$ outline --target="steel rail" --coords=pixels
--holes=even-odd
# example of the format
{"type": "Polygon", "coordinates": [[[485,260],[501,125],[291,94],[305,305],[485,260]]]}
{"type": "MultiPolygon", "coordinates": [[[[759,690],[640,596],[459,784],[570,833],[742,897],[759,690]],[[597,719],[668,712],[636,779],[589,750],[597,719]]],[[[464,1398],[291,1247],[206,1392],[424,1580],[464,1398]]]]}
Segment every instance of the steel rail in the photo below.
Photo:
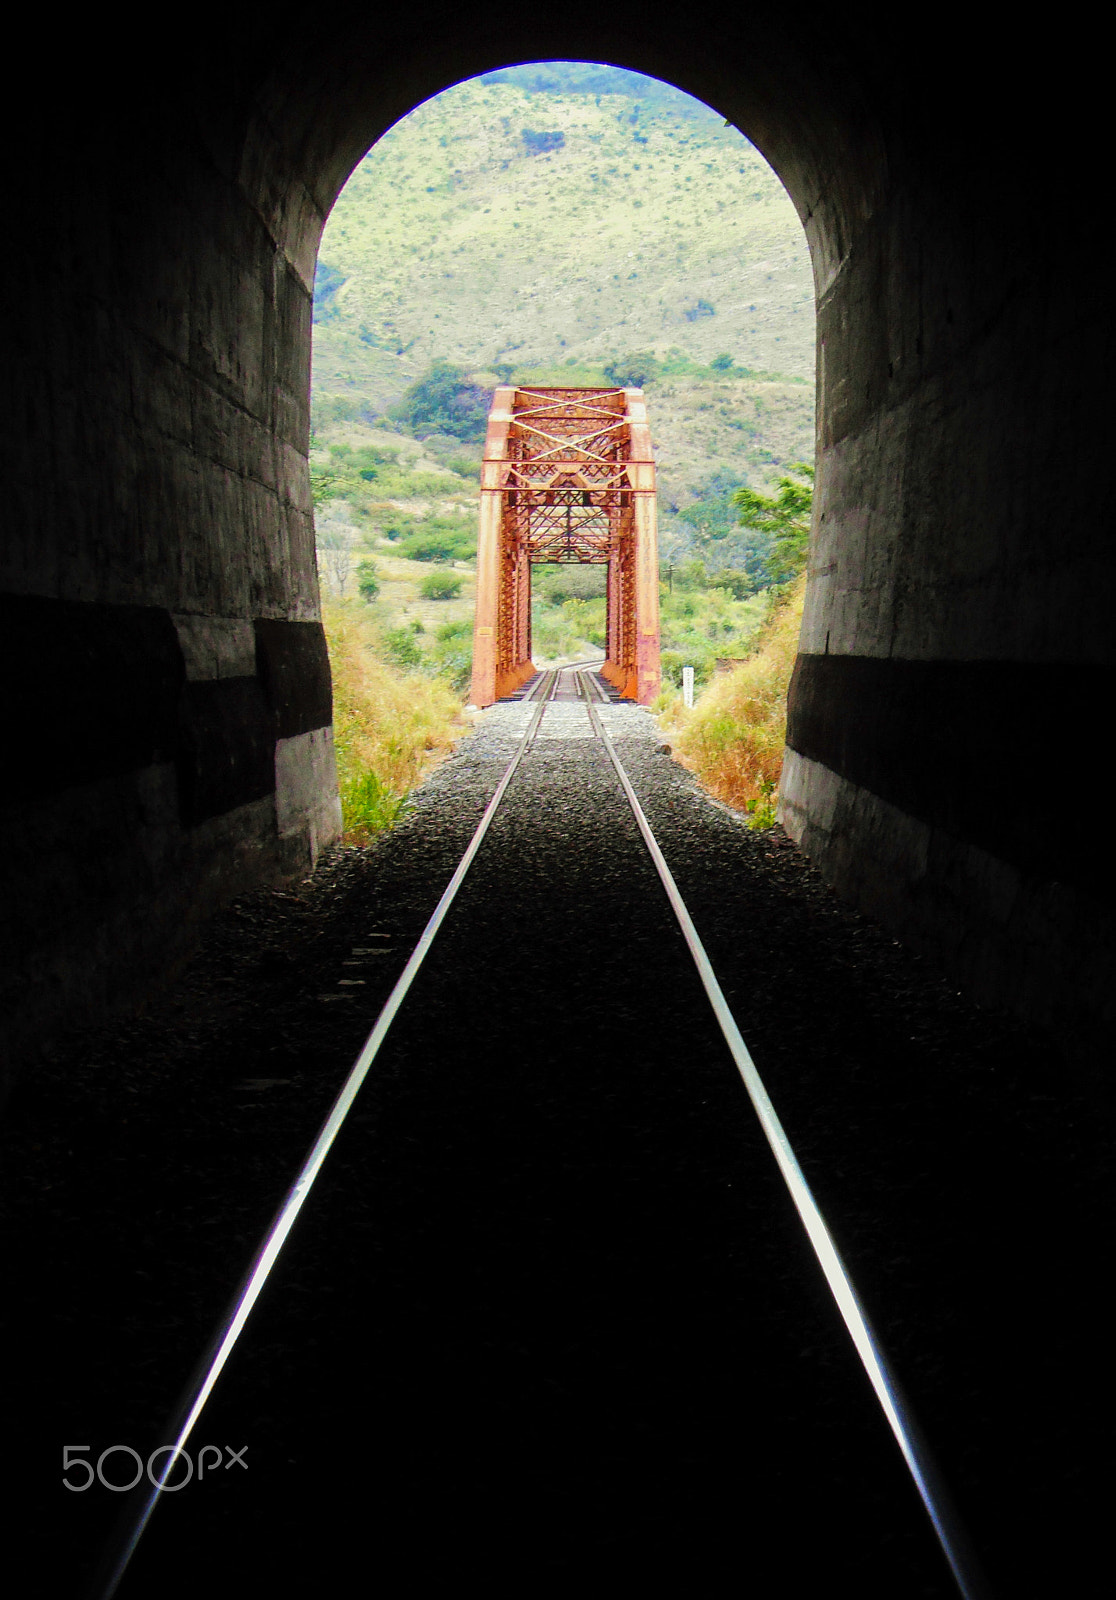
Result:
{"type": "Polygon", "coordinates": [[[167,1462],[152,1488],[144,1487],[136,1510],[126,1509],[121,1528],[102,1563],[94,1594],[101,1600],[112,1600],[174,1467],[238,1339],[354,1101],[476,855],[519,764],[530,749],[564,672],[572,673],[594,731],[609,756],[676,917],[723,1034],[830,1289],[933,1526],[937,1540],[964,1600],[985,1600],[987,1590],[975,1558],[900,1386],[874,1333],[725,998],[688,911],[589,690],[602,694],[598,685],[587,680],[593,664],[576,663],[544,673],[526,698],[537,707],[456,869],[324,1121],[306,1159],[166,1431],[167,1462]]]}
{"type": "Polygon", "coordinates": [[[469,870],[517,768],[534,741],[543,716],[556,691],[560,673],[556,670],[542,676],[536,709],[454,873],[332,1105],[296,1179],[274,1219],[241,1286],[164,1433],[167,1462],[150,1488],[145,1486],[123,1512],[117,1534],[103,1560],[92,1592],[101,1600],[112,1600],[179,1456],[182,1452],[269,1276],[371,1066],[469,870]]]}
{"type": "Polygon", "coordinates": [[[605,747],[682,932],[719,1025],[827,1283],[930,1520],[939,1545],[964,1600],[987,1600],[989,1591],[977,1558],[891,1365],[876,1336],[733,1015],[688,910],[625,769],[589,695],[585,671],[577,671],[578,686],[594,731],[605,747]]]}

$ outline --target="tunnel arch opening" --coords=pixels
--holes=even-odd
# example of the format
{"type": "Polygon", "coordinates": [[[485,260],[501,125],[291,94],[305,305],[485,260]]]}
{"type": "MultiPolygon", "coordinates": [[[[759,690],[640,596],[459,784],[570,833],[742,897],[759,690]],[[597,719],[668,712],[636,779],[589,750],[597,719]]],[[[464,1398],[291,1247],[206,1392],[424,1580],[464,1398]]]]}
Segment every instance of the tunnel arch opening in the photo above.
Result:
{"type": "MultiPolygon", "coordinates": [[[[531,387],[646,385],[665,492],[659,497],[669,570],[681,561],[710,571],[697,620],[692,596],[667,617],[670,672],[679,681],[684,658],[704,682],[717,660],[747,653],[768,581],[760,535],[741,538],[730,493],[748,482],[768,487],[783,463],[813,455],[813,298],[808,253],[798,217],[768,163],[725,118],[668,83],[595,62],[552,61],[490,72],[456,85],[408,113],[358,162],[325,225],[316,274],[313,420],[318,447],[336,433],[338,413],[350,419],[340,449],[380,457],[393,443],[381,369],[396,359],[395,387],[458,361],[460,378],[488,390],[508,381],[531,387]],[[722,597],[724,615],[704,616],[706,597],[722,597]],[[355,369],[361,354],[371,359],[362,383],[355,369]],[[665,424],[654,427],[660,394],[665,424]]],[[[455,531],[437,506],[421,509],[417,526],[398,497],[384,506],[373,483],[358,508],[365,528],[349,530],[361,557],[399,578],[398,553],[430,554],[455,531]],[[439,531],[424,551],[423,513],[439,531]]],[[[439,659],[438,618],[410,598],[391,618],[399,655],[439,659]]],[[[567,659],[617,650],[615,583],[600,596],[564,609],[592,615],[593,635],[567,644],[567,659]]],[[[409,433],[432,441],[422,464],[436,467],[463,446],[437,434],[440,425],[463,437],[443,408],[409,433]]],[[[560,617],[538,585],[516,632],[528,638],[534,609],[544,658],[560,617]]],[[[634,658],[622,675],[626,689],[648,703],[659,692],[657,661],[635,672],[634,658]]],[[[496,691],[473,683],[472,701],[487,705],[496,691]]]]}

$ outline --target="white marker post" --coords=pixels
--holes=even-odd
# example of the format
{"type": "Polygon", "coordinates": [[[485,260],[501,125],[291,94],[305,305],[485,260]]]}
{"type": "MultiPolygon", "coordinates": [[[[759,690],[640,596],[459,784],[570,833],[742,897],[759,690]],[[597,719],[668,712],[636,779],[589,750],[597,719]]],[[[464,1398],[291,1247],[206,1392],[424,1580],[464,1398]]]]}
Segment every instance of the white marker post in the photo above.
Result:
{"type": "Polygon", "coordinates": [[[693,707],[694,701],[694,668],[690,666],[682,666],[682,681],[684,705],[688,709],[693,707]]]}

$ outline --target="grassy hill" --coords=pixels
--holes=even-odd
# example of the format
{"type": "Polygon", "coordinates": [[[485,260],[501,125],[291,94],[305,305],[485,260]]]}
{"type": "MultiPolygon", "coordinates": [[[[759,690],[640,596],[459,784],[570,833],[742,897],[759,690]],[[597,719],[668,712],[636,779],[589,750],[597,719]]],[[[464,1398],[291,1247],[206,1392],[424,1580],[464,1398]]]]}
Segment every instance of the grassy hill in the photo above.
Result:
{"type": "Polygon", "coordinates": [[[686,505],[719,473],[760,485],[771,480],[779,464],[812,455],[814,334],[812,278],[804,235],[790,200],[760,154],[713,111],[666,85],[617,69],[548,63],[459,84],[416,109],[386,134],[354,171],[328,222],[321,246],[314,349],[315,432],[324,438],[341,419],[379,418],[437,358],[454,362],[481,381],[604,382],[608,362],[650,351],[668,371],[645,385],[660,461],[663,508],[686,505]],[[734,367],[722,375],[709,362],[731,355],[734,367]]]}

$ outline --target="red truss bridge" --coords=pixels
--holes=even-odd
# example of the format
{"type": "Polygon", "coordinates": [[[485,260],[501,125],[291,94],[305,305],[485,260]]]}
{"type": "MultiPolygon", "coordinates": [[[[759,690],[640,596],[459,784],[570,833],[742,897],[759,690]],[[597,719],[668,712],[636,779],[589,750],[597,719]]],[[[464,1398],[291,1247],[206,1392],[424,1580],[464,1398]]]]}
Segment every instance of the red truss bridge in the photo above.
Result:
{"type": "Polygon", "coordinates": [[[621,696],[648,705],[660,691],[659,610],[655,470],[643,392],[638,389],[501,387],[496,390],[488,421],[481,485],[472,702],[481,707],[514,693],[537,671],[531,657],[531,566],[537,563],[607,564],[607,646],[603,674],[621,696]]]}

